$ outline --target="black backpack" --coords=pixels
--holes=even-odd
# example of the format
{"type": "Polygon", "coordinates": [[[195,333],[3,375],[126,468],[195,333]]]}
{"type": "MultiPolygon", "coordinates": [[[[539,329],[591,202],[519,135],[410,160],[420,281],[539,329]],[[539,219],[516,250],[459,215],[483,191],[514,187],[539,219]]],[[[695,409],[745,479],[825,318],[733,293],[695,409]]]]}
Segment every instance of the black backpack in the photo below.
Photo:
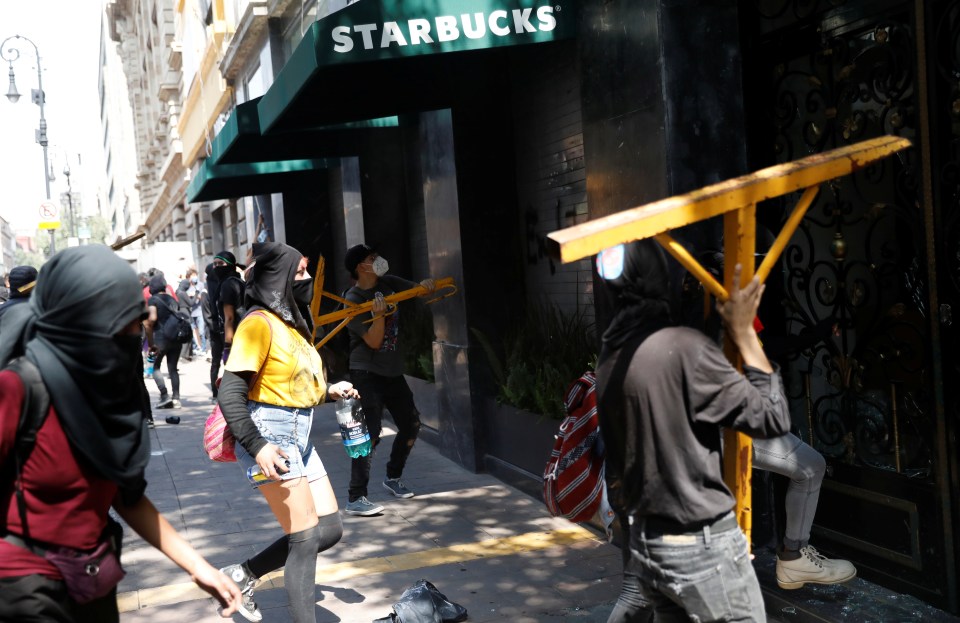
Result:
{"type": "Polygon", "coordinates": [[[161,328],[161,333],[166,344],[185,344],[191,342],[193,338],[193,332],[192,325],[189,314],[182,311],[179,307],[168,301],[164,301],[165,306],[170,311],[161,328]]]}
{"type": "Polygon", "coordinates": [[[47,416],[50,404],[50,396],[36,365],[24,357],[18,357],[10,362],[6,369],[15,372],[21,379],[24,389],[24,396],[21,408],[21,414],[18,424],[15,444],[11,452],[15,469],[13,483],[25,539],[30,538],[25,515],[26,504],[24,499],[21,481],[21,469],[35,446],[38,432],[47,416]]]}

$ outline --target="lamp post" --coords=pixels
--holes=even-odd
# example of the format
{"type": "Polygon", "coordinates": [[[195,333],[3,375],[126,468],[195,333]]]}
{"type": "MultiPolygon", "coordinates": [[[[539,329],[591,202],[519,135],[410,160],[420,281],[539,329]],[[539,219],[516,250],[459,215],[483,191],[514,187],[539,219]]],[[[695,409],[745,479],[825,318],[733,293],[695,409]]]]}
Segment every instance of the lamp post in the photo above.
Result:
{"type": "MultiPolygon", "coordinates": [[[[15,104],[21,96],[16,87],[13,63],[19,59],[21,53],[17,47],[6,47],[8,42],[12,39],[21,39],[33,46],[37,63],[38,89],[32,91],[32,100],[40,107],[40,124],[39,129],[36,133],[36,142],[40,144],[43,150],[44,172],[46,199],[50,201],[50,176],[49,172],[47,128],[44,109],[45,101],[45,96],[42,86],[42,78],[41,59],[36,44],[28,38],[20,35],[14,35],[5,39],[0,45],[0,58],[8,62],[9,70],[9,85],[6,97],[10,102],[15,104]]],[[[50,255],[55,254],[55,230],[51,229],[50,234],[51,240],[50,255]]]]}
{"type": "Polygon", "coordinates": [[[64,165],[63,173],[66,178],[68,188],[67,193],[69,215],[71,236],[75,238],[77,237],[76,221],[75,222],[74,209],[72,199],[71,171],[68,162],[64,165]]]}

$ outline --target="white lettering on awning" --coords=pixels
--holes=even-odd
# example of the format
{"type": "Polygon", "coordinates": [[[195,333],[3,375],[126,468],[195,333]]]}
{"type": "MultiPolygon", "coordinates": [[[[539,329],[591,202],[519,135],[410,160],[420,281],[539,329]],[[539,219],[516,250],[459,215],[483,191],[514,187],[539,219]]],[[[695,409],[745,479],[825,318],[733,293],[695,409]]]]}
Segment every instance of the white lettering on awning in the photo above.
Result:
{"type": "Polygon", "coordinates": [[[481,12],[463,14],[459,16],[447,15],[436,16],[432,21],[424,18],[415,18],[407,20],[406,24],[391,21],[380,24],[357,24],[352,26],[337,26],[332,28],[333,52],[344,54],[352,51],[356,44],[354,34],[359,33],[365,50],[375,49],[374,33],[381,32],[379,45],[381,49],[393,47],[415,46],[435,43],[434,36],[437,42],[457,41],[463,32],[468,39],[483,39],[488,29],[493,36],[502,37],[552,31],[558,26],[553,6],[545,5],[535,9],[536,21],[532,20],[534,13],[534,8],[512,9],[512,14],[505,10],[495,10],[486,16],[481,12]],[[510,25],[511,16],[513,29],[510,25]]]}
{"type": "Polygon", "coordinates": [[[412,19],[408,21],[408,25],[410,34],[410,41],[411,45],[417,45],[422,42],[429,43],[434,43],[433,39],[429,35],[431,28],[430,20],[425,19],[412,19]]]}
{"type": "Polygon", "coordinates": [[[525,32],[537,32],[537,29],[530,23],[529,19],[533,10],[531,7],[523,10],[513,10],[513,17],[515,28],[515,32],[518,34],[525,32]]]}
{"type": "Polygon", "coordinates": [[[461,22],[464,34],[469,38],[474,39],[480,39],[486,34],[486,25],[483,14],[479,12],[473,14],[474,22],[471,22],[471,14],[465,14],[461,15],[461,22]]]}
{"type": "Polygon", "coordinates": [[[396,43],[400,46],[406,46],[407,42],[399,25],[395,22],[385,22],[380,47],[385,48],[389,47],[391,43],[396,43]]]}
{"type": "Polygon", "coordinates": [[[508,16],[507,12],[503,10],[498,10],[491,13],[489,19],[489,28],[492,33],[498,36],[505,36],[510,34],[510,30],[509,27],[499,25],[499,20],[506,20],[508,16]]]}
{"type": "Polygon", "coordinates": [[[438,41],[442,42],[453,41],[459,38],[460,32],[457,26],[457,20],[455,16],[436,16],[435,21],[436,29],[438,41]]]}

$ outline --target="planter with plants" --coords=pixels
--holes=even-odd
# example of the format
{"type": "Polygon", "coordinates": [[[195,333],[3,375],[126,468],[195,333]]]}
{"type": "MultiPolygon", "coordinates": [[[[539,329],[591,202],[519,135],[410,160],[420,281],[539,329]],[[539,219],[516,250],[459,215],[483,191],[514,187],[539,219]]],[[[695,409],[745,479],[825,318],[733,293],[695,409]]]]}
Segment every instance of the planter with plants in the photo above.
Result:
{"type": "Polygon", "coordinates": [[[415,299],[401,303],[400,343],[404,346],[405,366],[404,372],[421,416],[421,423],[434,431],[439,430],[439,418],[433,361],[433,347],[434,335],[432,314],[428,306],[420,300],[415,299]]]}
{"type": "Polygon", "coordinates": [[[487,403],[484,421],[485,454],[539,478],[553,445],[553,438],[560,420],[565,416],[563,401],[566,388],[586,371],[596,366],[597,350],[593,324],[583,311],[566,312],[555,305],[531,305],[516,325],[507,332],[501,343],[495,343],[480,331],[472,330],[473,335],[485,354],[496,393],[487,403]]]}

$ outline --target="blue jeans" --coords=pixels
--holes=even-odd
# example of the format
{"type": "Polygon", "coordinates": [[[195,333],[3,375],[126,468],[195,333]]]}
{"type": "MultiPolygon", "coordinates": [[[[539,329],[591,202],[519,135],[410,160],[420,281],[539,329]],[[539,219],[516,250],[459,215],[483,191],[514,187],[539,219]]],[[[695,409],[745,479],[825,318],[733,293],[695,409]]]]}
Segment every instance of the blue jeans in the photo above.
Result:
{"type": "Polygon", "coordinates": [[[754,468],[774,472],[790,478],[785,501],[785,533],[783,545],[789,549],[798,550],[808,544],[816,510],[822,481],[825,473],[826,462],[821,454],[791,433],[779,437],[768,439],[753,439],[754,459],[754,468]]]}
{"type": "Polygon", "coordinates": [[[204,353],[208,349],[206,325],[202,317],[198,316],[191,316],[191,321],[194,331],[194,349],[204,353]]]}
{"type": "MultiPolygon", "coordinates": [[[[713,530],[708,526],[699,530],[677,534],[663,534],[647,527],[645,518],[630,517],[630,554],[624,570],[624,591],[608,621],[645,621],[648,614],[642,611],[630,612],[630,601],[635,597],[638,603],[649,602],[658,623],[765,622],[766,616],[760,587],[750,561],[748,546],[744,535],[735,524],[730,528],[713,530]]],[[[731,513],[720,521],[730,524],[731,513]]]]}
{"type": "MultiPolygon", "coordinates": [[[[279,406],[248,400],[248,409],[251,418],[266,441],[277,446],[287,454],[289,463],[289,470],[280,476],[282,480],[291,480],[304,477],[310,482],[317,480],[326,475],[326,471],[309,436],[312,425],[314,408],[296,408],[279,406]]],[[[256,460],[238,443],[236,447],[237,461],[246,474],[247,469],[257,466],[256,460]]],[[[254,489],[274,481],[267,481],[258,483],[251,483],[254,489]]]]}

